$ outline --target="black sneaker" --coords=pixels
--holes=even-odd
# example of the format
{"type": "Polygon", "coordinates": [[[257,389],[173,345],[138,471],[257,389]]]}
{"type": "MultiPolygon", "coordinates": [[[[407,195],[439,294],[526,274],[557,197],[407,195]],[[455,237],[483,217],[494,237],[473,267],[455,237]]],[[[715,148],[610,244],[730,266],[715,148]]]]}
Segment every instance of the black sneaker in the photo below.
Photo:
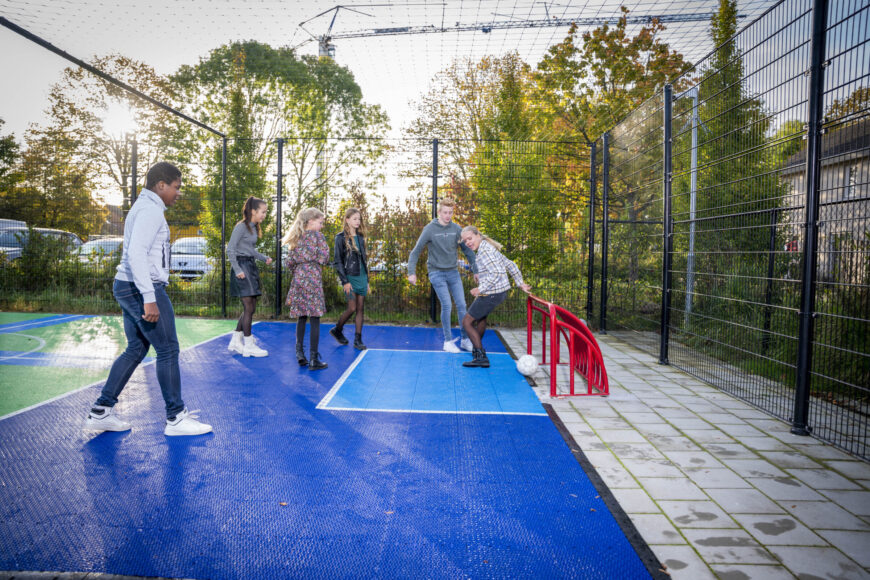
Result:
{"type": "Polygon", "coordinates": [[[355,335],[354,344],[354,348],[358,350],[366,350],[366,346],[362,341],[360,333],[355,335]]]}
{"type": "Polygon", "coordinates": [[[339,344],[343,345],[347,345],[349,342],[347,338],[343,335],[341,327],[334,327],[329,330],[329,332],[336,340],[339,344]]]}

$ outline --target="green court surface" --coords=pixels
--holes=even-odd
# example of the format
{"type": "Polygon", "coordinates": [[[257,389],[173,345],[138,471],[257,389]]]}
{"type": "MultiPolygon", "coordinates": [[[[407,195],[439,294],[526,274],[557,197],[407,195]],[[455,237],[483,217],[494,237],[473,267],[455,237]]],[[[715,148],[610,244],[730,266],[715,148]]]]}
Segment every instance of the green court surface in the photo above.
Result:
{"type": "MultiPolygon", "coordinates": [[[[0,417],[105,379],[112,362],[127,347],[120,316],[92,316],[51,325],[10,331],[0,334],[0,417]]],[[[236,321],[177,318],[176,324],[181,350],[186,349],[235,329],[236,321]]],[[[0,325],[28,322],[35,322],[39,319],[55,316],[49,313],[24,313],[0,312],[0,325]]],[[[155,354],[152,347],[148,355],[153,358],[155,354]]]]}

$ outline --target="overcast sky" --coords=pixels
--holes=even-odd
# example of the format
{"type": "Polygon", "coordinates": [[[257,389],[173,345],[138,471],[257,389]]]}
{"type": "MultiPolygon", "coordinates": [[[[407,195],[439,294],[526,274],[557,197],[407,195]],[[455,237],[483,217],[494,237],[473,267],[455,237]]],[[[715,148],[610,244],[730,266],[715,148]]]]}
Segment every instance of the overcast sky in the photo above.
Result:
{"type": "MultiPolygon", "coordinates": [[[[82,60],[115,52],[151,64],[159,73],[170,74],[183,64],[193,64],[216,46],[235,40],[253,39],[276,46],[298,46],[299,54],[317,54],[317,42],[300,43],[327,32],[335,11],[316,17],[336,4],[306,0],[142,0],[112,3],[99,0],[0,0],[0,15],[82,60]]],[[[412,118],[409,102],[425,92],[431,77],[457,57],[478,59],[486,55],[501,55],[516,49],[529,64],[536,64],[549,46],[565,38],[567,27],[539,26],[545,19],[600,18],[617,14],[619,0],[565,0],[558,2],[506,0],[448,0],[444,2],[410,1],[350,6],[337,14],[331,31],[336,34],[404,26],[445,28],[480,23],[528,23],[534,26],[477,31],[335,39],[336,61],[352,70],[368,102],[383,105],[392,119],[393,135],[412,118]]],[[[2,133],[14,132],[19,139],[29,123],[43,122],[49,87],[60,78],[61,71],[71,63],[6,28],[0,26],[0,74],[4,80],[0,98],[0,115],[6,122],[2,133]]],[[[653,14],[685,15],[715,10],[718,0],[624,0],[636,15],[653,14]]],[[[707,21],[671,24],[667,33],[685,54],[699,57],[711,48],[706,38],[707,21]]],[[[744,0],[740,8],[755,16],[771,2],[767,0],[744,0]]]]}

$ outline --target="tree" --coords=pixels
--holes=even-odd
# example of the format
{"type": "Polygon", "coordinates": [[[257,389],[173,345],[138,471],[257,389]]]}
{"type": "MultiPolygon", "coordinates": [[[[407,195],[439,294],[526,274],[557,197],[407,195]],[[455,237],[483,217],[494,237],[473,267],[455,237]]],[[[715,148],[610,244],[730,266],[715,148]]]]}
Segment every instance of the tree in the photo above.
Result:
{"type": "MultiPolygon", "coordinates": [[[[605,25],[580,35],[576,26],[572,27],[564,41],[551,47],[537,67],[535,74],[535,111],[539,136],[565,142],[559,152],[559,162],[553,164],[559,174],[554,178],[562,184],[562,194],[566,205],[576,210],[564,219],[573,219],[570,233],[578,237],[588,230],[588,216],[582,217],[589,198],[585,185],[589,179],[590,143],[599,139],[602,134],[618,125],[617,133],[611,141],[611,167],[618,167],[623,159],[634,159],[637,167],[655,165],[660,159],[660,151],[651,140],[661,136],[654,128],[661,118],[653,116],[649,123],[621,122],[631,112],[660,91],[664,84],[677,80],[679,91],[686,82],[679,77],[691,67],[680,54],[673,50],[659,37],[665,26],[655,20],[644,26],[632,37],[627,32],[627,9],[622,7],[623,14],[615,26],[605,25]]],[[[629,243],[627,279],[637,281],[642,269],[637,256],[648,253],[637,245],[647,239],[638,223],[656,217],[652,214],[661,207],[661,197],[639,182],[642,172],[610,170],[610,208],[613,215],[622,213],[629,224],[623,237],[611,236],[614,247],[621,243],[629,243]]]]}
{"type": "MultiPolygon", "coordinates": [[[[14,137],[15,136],[12,134],[0,137],[0,180],[7,179],[13,168],[16,160],[19,154],[19,146],[14,137]]],[[[6,122],[0,117],[0,130],[6,122]]]]}
{"type": "Polygon", "coordinates": [[[214,50],[196,66],[182,66],[173,78],[180,85],[196,116],[220,127],[230,126],[230,95],[241,98],[250,122],[250,137],[255,147],[254,158],[263,171],[273,166],[276,154],[275,139],[281,136],[285,141],[283,164],[289,182],[285,190],[288,199],[287,212],[291,216],[306,206],[324,206],[329,194],[361,179],[371,182],[378,181],[377,162],[385,152],[385,143],[379,139],[388,129],[387,118],[381,107],[364,103],[361,91],[350,72],[327,58],[297,57],[292,50],[249,41],[229,44],[214,50]],[[234,78],[233,70],[236,54],[245,54],[243,77],[233,80],[238,92],[229,91],[228,81],[234,78]]]}
{"type": "MultiPolygon", "coordinates": [[[[635,37],[629,37],[626,30],[628,9],[621,6],[623,14],[614,28],[607,24],[581,35],[582,44],[578,47],[576,25],[571,27],[567,37],[560,43],[551,47],[537,67],[537,88],[536,101],[539,105],[539,113],[547,123],[542,125],[551,138],[571,141],[580,139],[587,142],[594,142],[606,131],[621,121],[623,117],[669,82],[676,80],[692,67],[681,54],[673,50],[659,37],[665,26],[656,20],[642,27],[635,37]]],[[[686,81],[682,80],[675,90],[680,90],[686,81]]]]}
{"type": "MultiPolygon", "coordinates": [[[[11,216],[18,210],[12,206],[9,198],[11,189],[20,178],[15,170],[16,166],[16,162],[20,154],[20,148],[13,135],[11,134],[0,137],[0,215],[7,217],[11,216]]],[[[0,117],[0,128],[5,124],[4,120],[0,117]]]]}
{"type": "Polygon", "coordinates": [[[23,220],[32,225],[67,230],[82,236],[98,233],[108,213],[103,205],[94,202],[93,197],[95,171],[93,165],[82,165],[73,159],[80,144],[60,131],[46,131],[38,136],[28,135],[26,139],[27,148],[21,156],[19,169],[20,181],[10,188],[4,197],[4,217],[23,220]]]}
{"type": "MultiPolygon", "coordinates": [[[[94,75],[81,67],[70,67],[63,71],[61,80],[54,84],[50,92],[48,113],[50,121],[48,129],[35,128],[34,135],[47,134],[61,130],[79,145],[73,153],[77,163],[89,164],[107,181],[106,186],[113,185],[124,200],[125,208],[128,204],[132,166],[132,139],[137,139],[138,168],[147,168],[156,161],[177,157],[171,146],[171,136],[189,130],[185,121],[94,75]],[[128,127],[113,126],[112,116],[117,116],[128,118],[119,120],[128,127]]],[[[171,103],[175,98],[175,91],[169,79],[157,73],[148,65],[120,55],[110,55],[93,59],[92,65],[158,101],[171,103]]],[[[140,171],[141,178],[144,182],[144,171],[140,171]]]]}
{"type": "MultiPolygon", "coordinates": [[[[226,157],[226,215],[225,239],[229,239],[236,222],[241,218],[241,209],[244,202],[249,196],[269,200],[269,184],[265,174],[265,168],[260,165],[257,156],[257,144],[252,137],[254,120],[246,99],[245,76],[246,55],[242,47],[238,47],[234,61],[233,84],[229,92],[229,99],[225,130],[228,137],[226,157]]],[[[210,255],[220,255],[221,245],[221,231],[223,200],[222,195],[222,167],[223,153],[222,146],[214,147],[210,171],[210,182],[209,193],[203,200],[203,212],[201,218],[202,229],[208,241],[210,255]]],[[[268,217],[261,225],[264,230],[270,226],[268,217]]]]}
{"type": "MultiPolygon", "coordinates": [[[[494,103],[502,76],[502,67],[519,66],[519,57],[514,53],[501,58],[486,57],[477,62],[467,58],[454,60],[448,67],[436,75],[427,91],[416,104],[417,116],[404,130],[406,136],[427,144],[434,138],[439,138],[439,167],[459,183],[468,183],[470,179],[470,168],[468,164],[481,141],[484,119],[498,108],[494,103]]],[[[414,175],[427,175],[431,170],[431,155],[422,154],[408,173],[414,175]]],[[[426,192],[426,183],[419,182],[420,191],[426,192]]],[[[421,151],[428,151],[427,147],[422,146],[415,148],[421,151]]]]}

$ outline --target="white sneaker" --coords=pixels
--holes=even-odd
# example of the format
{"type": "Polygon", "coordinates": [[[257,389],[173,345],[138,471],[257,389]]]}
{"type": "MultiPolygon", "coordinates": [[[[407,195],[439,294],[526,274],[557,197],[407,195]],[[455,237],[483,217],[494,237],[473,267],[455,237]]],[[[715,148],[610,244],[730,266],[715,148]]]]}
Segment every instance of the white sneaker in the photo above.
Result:
{"type": "Polygon", "coordinates": [[[212,426],[198,421],[197,410],[189,411],[186,408],[178,413],[173,421],[167,420],[164,432],[165,436],[188,436],[204,434],[212,431],[212,426]]]}
{"type": "Polygon", "coordinates": [[[115,415],[112,407],[108,407],[95,405],[90,411],[82,428],[86,430],[103,431],[113,431],[117,432],[126,431],[131,429],[131,425],[115,415]]]}
{"type": "Polygon", "coordinates": [[[455,345],[455,339],[449,341],[445,341],[443,345],[443,351],[450,353],[461,353],[460,349],[455,345]]]}
{"type": "Polygon", "coordinates": [[[255,338],[252,335],[247,337],[243,337],[243,349],[241,354],[245,357],[264,357],[268,355],[268,351],[261,348],[257,345],[255,338]]]}
{"type": "Polygon", "coordinates": [[[473,345],[469,338],[465,338],[460,341],[460,346],[462,350],[471,352],[473,349],[473,345]]]}
{"type": "Polygon", "coordinates": [[[228,346],[228,351],[235,352],[239,354],[243,354],[243,331],[233,331],[231,339],[228,346]]]}

